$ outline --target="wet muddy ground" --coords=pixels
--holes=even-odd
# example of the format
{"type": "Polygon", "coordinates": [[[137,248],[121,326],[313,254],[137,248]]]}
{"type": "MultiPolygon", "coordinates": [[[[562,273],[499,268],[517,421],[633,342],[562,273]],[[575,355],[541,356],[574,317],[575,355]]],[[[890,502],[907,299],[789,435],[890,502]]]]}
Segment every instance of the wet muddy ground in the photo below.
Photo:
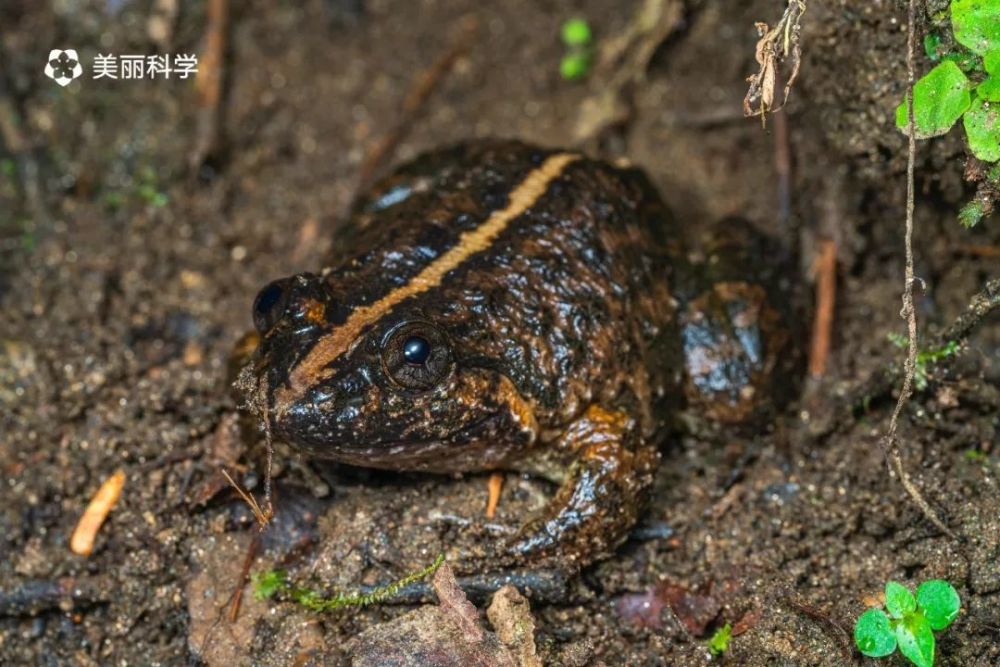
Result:
{"type": "MultiPolygon", "coordinates": [[[[255,528],[248,507],[218,481],[221,465],[259,494],[264,460],[258,435],[240,426],[226,380],[229,353],[250,324],[250,302],[270,278],[319,267],[329,230],[349,202],[365,151],[395,124],[411,81],[446,51],[450,33],[470,14],[479,22],[478,38],[445,78],[391,161],[471,136],[509,136],[552,145],[572,145],[579,111],[592,89],[560,79],[558,28],[568,16],[587,16],[600,43],[627,29],[638,2],[368,2],[248,3],[232,10],[223,123],[224,148],[193,172],[198,94],[190,80],[79,80],[62,89],[41,75],[49,48],[76,48],[88,66],[95,53],[199,53],[206,22],[205,7],[183,7],[164,45],[156,46],[149,26],[150,2],[10,2],[0,9],[4,119],[17,117],[26,146],[12,147],[8,131],[0,166],[0,665],[342,664],[360,656],[359,638],[413,608],[396,604],[319,615],[245,594],[236,623],[226,617],[255,528]],[[87,559],[69,552],[69,537],[92,494],[118,468],[127,472],[122,495],[87,559]]],[[[632,117],[602,148],[643,166],[689,228],[738,212],[780,237],[801,260],[788,279],[811,296],[817,238],[837,240],[839,277],[832,353],[825,376],[762,432],[689,435],[664,450],[654,500],[632,540],[569,584],[559,601],[532,600],[538,651],[547,664],[863,665],[849,636],[854,621],[889,578],[914,586],[927,578],[948,578],[962,594],[963,614],[938,640],[939,665],[1000,665],[1000,449],[1000,334],[996,317],[982,324],[958,357],[935,369],[902,416],[902,459],[959,541],[948,539],[926,521],[887,471],[878,444],[893,403],[891,394],[875,395],[856,413],[841,410],[856,387],[902,358],[887,336],[905,331],[898,310],[903,271],[904,139],[890,124],[904,81],[905,15],[893,2],[840,0],[810,7],[803,25],[804,64],[787,115],[792,173],[789,217],[780,212],[775,124],[742,119],[739,107],[753,66],[754,21],[777,19],[781,3],[689,1],[634,90],[632,117]],[[738,632],[724,656],[710,658],[704,641],[726,622],[738,632]]],[[[308,465],[279,444],[276,460],[278,521],[260,541],[253,571],[277,565],[332,591],[383,583],[425,566],[445,549],[502,535],[553,491],[546,483],[508,473],[496,520],[484,520],[487,475],[449,478],[308,465]]],[[[961,184],[961,144],[952,136],[922,145],[918,154],[917,273],[926,283],[916,305],[927,338],[956,317],[987,279],[997,278],[1000,229],[993,219],[964,231],[953,215],[971,191],[961,184]]]]}

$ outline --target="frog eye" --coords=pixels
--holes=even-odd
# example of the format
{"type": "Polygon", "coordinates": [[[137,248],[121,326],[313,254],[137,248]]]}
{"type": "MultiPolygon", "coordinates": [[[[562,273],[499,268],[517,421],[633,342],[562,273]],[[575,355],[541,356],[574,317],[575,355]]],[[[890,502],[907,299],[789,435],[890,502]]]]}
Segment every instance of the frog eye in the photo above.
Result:
{"type": "Polygon", "coordinates": [[[428,389],[439,383],[450,372],[452,357],[450,347],[444,332],[430,322],[409,322],[395,327],[384,337],[381,350],[381,358],[383,369],[388,377],[398,385],[411,389],[428,389]]]}
{"type": "Polygon", "coordinates": [[[287,280],[277,280],[270,283],[259,292],[254,302],[253,309],[253,319],[256,329],[262,334],[267,333],[283,315],[287,304],[288,297],[287,280]]]}

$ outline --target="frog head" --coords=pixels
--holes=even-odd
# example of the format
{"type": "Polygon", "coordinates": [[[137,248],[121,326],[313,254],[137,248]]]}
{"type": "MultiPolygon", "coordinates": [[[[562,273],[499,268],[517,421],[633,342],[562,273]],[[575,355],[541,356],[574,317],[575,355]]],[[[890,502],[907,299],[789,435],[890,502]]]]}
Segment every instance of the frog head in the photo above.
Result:
{"type": "Polygon", "coordinates": [[[450,334],[448,325],[424,302],[420,306],[404,292],[390,298],[356,298],[350,303],[340,295],[360,293],[364,286],[306,273],[271,282],[259,292],[253,307],[254,322],[261,339],[251,361],[242,370],[235,386],[270,433],[310,456],[365,466],[397,469],[462,470],[491,467],[536,439],[537,427],[531,407],[506,376],[494,370],[488,360],[477,360],[450,334]]]}

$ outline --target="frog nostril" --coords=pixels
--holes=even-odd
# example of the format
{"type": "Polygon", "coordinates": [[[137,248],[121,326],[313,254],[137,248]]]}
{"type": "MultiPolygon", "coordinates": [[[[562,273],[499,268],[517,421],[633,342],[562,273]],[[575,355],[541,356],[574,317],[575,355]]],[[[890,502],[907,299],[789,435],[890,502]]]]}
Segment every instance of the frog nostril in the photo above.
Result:
{"type": "Polygon", "coordinates": [[[253,306],[253,316],[254,324],[258,331],[263,334],[268,332],[277,322],[283,314],[288,301],[288,291],[285,280],[277,280],[267,285],[258,293],[253,306]]]}

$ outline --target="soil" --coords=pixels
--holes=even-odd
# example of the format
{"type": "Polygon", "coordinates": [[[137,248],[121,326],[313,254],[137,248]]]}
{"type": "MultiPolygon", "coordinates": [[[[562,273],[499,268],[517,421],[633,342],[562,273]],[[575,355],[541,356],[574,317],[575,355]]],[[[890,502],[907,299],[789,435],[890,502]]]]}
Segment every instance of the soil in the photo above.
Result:
{"type": "MultiPolygon", "coordinates": [[[[256,529],[247,506],[218,481],[222,465],[259,496],[264,452],[254,429],[240,428],[227,383],[229,352],[250,325],[250,300],[268,279],[320,266],[327,235],[349,202],[364,153],[397,122],[410,83],[445,51],[451,31],[470,13],[479,21],[479,36],[430,99],[391,161],[464,137],[502,135],[553,145],[573,145],[576,115],[591,89],[559,78],[559,25],[570,16],[586,16],[601,42],[625,29],[639,3],[602,0],[527,2],[331,0],[302,3],[234,3],[222,132],[226,149],[195,171],[188,165],[197,134],[197,93],[191,80],[93,80],[89,68],[95,53],[199,53],[206,9],[184,4],[165,47],[155,46],[147,29],[152,2],[8,2],[0,11],[0,113],[19,116],[26,145],[0,151],[0,665],[342,664],[349,661],[358,635],[413,608],[390,603],[317,615],[287,603],[254,599],[248,588],[235,624],[226,615],[256,529]],[[125,487],[89,558],[70,553],[69,537],[93,493],[118,468],[127,472],[125,487]],[[78,49],[88,72],[63,89],[41,74],[49,48],[78,49]]],[[[826,372],[762,432],[689,435],[664,450],[654,499],[634,537],[612,557],[585,570],[557,599],[533,599],[537,646],[547,664],[670,665],[865,665],[850,639],[854,621],[891,578],[912,587],[930,577],[950,580],[962,596],[962,614],[938,639],[938,665],[1000,665],[1000,422],[1000,333],[996,316],[983,324],[957,358],[935,367],[900,419],[903,463],[960,541],[943,536],[926,521],[885,466],[879,445],[894,395],[874,395],[861,413],[842,410],[868,379],[902,359],[887,334],[901,333],[905,144],[891,120],[905,83],[905,12],[892,0],[810,2],[803,25],[803,67],[786,113],[792,168],[790,216],[782,216],[775,156],[780,132],[738,112],[754,62],[755,21],[777,21],[781,2],[685,2],[682,23],[660,47],[634,93],[632,119],[604,148],[645,167],[681,220],[691,226],[739,213],[784,239],[802,267],[787,279],[811,296],[816,239],[837,240],[839,275],[832,355],[826,372]],[[723,656],[710,658],[705,640],[726,622],[737,632],[723,656]]],[[[443,549],[508,531],[553,490],[545,483],[508,473],[496,520],[485,522],[486,476],[434,477],[315,466],[279,445],[275,467],[278,519],[261,539],[251,570],[285,566],[293,576],[336,591],[383,583],[428,565],[443,549]]],[[[993,219],[965,231],[954,214],[974,189],[963,185],[961,140],[952,136],[919,145],[916,243],[919,317],[924,340],[953,320],[996,270],[1000,228],[993,219]]]]}

